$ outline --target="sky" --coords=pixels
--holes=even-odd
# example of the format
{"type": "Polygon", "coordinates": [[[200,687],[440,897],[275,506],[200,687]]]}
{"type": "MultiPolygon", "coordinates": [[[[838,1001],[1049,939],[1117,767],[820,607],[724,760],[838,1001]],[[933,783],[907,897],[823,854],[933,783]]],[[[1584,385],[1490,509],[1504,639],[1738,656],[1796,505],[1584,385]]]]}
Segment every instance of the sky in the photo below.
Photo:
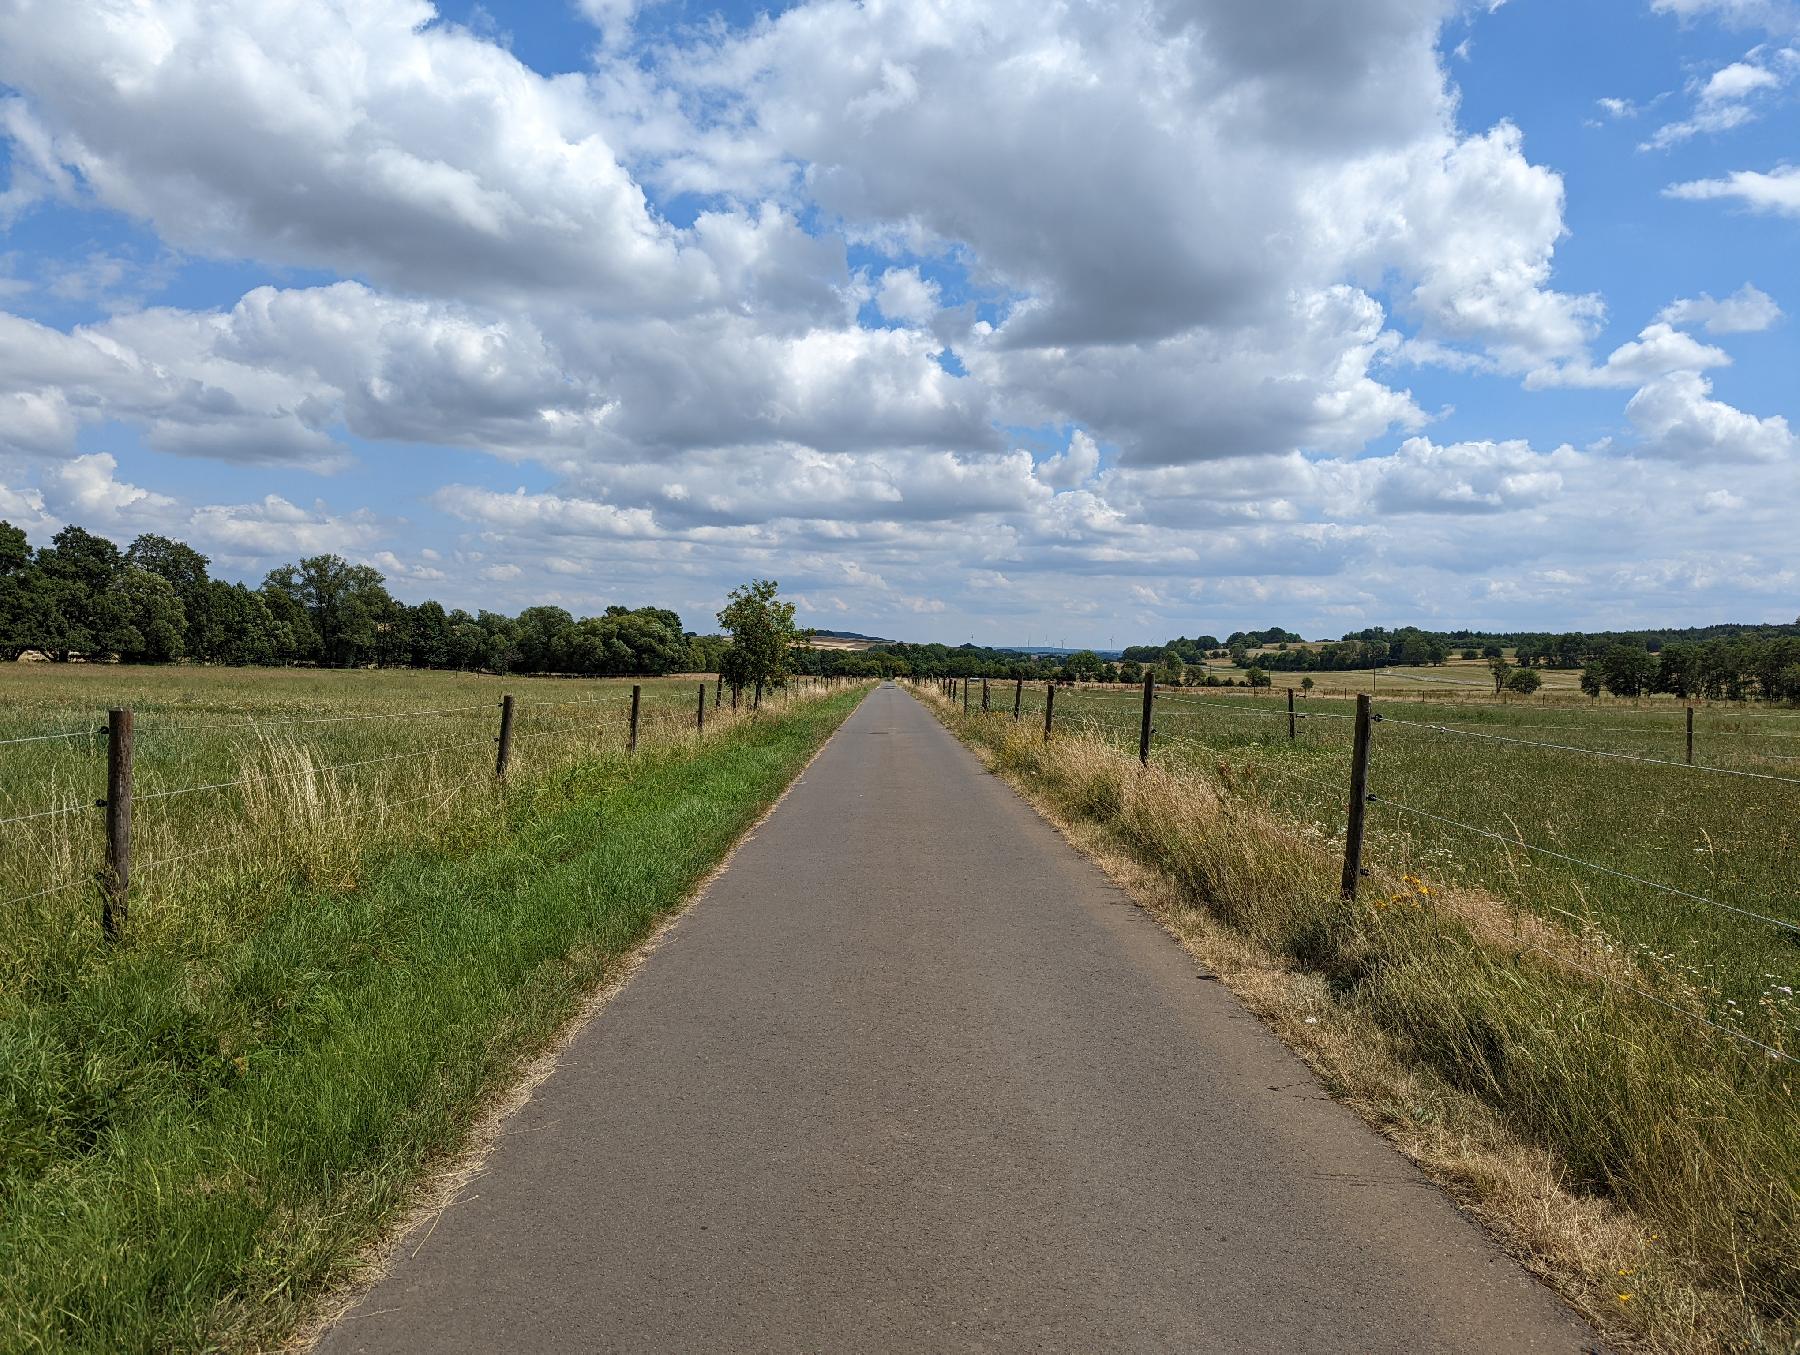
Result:
{"type": "Polygon", "coordinates": [[[1791,620],[1800,612],[1800,0],[942,0],[713,5],[691,0],[0,0],[0,514],[42,544],[71,521],[124,542],[145,531],[189,540],[229,579],[322,551],[376,566],[397,596],[474,608],[670,606],[701,631],[737,582],[776,577],[806,624],[902,639],[1112,647],[1278,624],[1323,639],[1371,625],[1551,630],[1791,620]]]}

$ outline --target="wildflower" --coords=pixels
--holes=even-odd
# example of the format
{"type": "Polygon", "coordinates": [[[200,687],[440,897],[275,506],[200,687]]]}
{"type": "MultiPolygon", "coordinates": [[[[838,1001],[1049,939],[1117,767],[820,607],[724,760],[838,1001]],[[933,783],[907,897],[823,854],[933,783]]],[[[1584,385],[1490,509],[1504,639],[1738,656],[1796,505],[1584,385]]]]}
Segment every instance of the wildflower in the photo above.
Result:
{"type": "Polygon", "coordinates": [[[1305,1024],[1317,1024],[1319,1018],[1312,1016],[1305,1018],[1305,1024]]]}

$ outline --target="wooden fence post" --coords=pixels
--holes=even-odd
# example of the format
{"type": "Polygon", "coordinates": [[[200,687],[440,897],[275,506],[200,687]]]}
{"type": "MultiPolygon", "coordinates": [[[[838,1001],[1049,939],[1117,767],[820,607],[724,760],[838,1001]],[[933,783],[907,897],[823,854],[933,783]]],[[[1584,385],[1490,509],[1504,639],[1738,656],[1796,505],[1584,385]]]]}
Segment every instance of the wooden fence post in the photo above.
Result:
{"type": "Polygon", "coordinates": [[[752,709],[759,711],[763,690],[763,683],[762,679],[758,678],[755,684],[754,696],[752,709]]]}
{"type": "Polygon", "coordinates": [[[1288,726],[1288,736],[1291,742],[1296,738],[1295,696],[1293,687],[1288,687],[1286,691],[1288,726]]]}
{"type": "Polygon", "coordinates": [[[982,698],[981,709],[984,714],[990,712],[990,701],[989,682],[987,678],[983,676],[982,683],[982,698]]]}
{"type": "Polygon", "coordinates": [[[508,693],[502,697],[500,731],[496,742],[498,746],[497,753],[495,775],[498,780],[505,780],[510,756],[515,708],[514,697],[508,693]]]}
{"type": "Polygon", "coordinates": [[[1344,865],[1341,880],[1341,895],[1347,900],[1355,900],[1361,875],[1367,800],[1367,791],[1372,720],[1370,696],[1359,693],[1356,698],[1355,726],[1344,865]]]}
{"type": "Polygon", "coordinates": [[[706,708],[706,684],[702,681],[698,687],[698,699],[696,719],[697,733],[703,736],[704,732],[706,708]]]}
{"type": "Polygon", "coordinates": [[[722,673],[716,677],[714,700],[714,707],[715,711],[719,709],[722,701],[722,692],[723,680],[722,673]]]}
{"type": "Polygon", "coordinates": [[[1023,681],[1022,677],[1016,680],[1015,697],[1013,716],[1015,722],[1020,721],[1022,713],[1022,697],[1023,681]]]}
{"type": "Polygon", "coordinates": [[[628,752],[635,753],[638,745],[641,695],[641,685],[634,684],[632,688],[628,744],[628,752]]]}
{"type": "Polygon", "coordinates": [[[1047,684],[1044,729],[1044,738],[1047,743],[1050,739],[1052,733],[1054,700],[1056,688],[1054,682],[1047,684]]]}
{"type": "Polygon", "coordinates": [[[105,801],[106,853],[103,873],[102,934],[109,943],[121,941],[128,917],[131,849],[133,758],[133,711],[129,708],[109,710],[106,796],[105,801]]]}
{"type": "Polygon", "coordinates": [[[962,684],[962,696],[963,714],[968,715],[970,708],[970,679],[964,678],[962,684]]]}
{"type": "Polygon", "coordinates": [[[1154,697],[1155,680],[1153,675],[1148,674],[1144,677],[1140,731],[1140,764],[1147,767],[1152,733],[1152,712],[1154,697]]]}
{"type": "Polygon", "coordinates": [[[1692,765],[1694,761],[1694,709],[1690,704],[1686,709],[1686,761],[1688,765],[1692,765]]]}

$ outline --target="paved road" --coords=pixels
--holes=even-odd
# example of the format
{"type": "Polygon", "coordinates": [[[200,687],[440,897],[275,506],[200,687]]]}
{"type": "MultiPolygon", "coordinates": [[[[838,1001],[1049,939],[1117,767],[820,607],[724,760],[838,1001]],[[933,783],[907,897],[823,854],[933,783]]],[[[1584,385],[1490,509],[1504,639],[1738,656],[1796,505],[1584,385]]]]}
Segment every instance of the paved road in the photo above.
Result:
{"type": "Polygon", "coordinates": [[[1580,1351],[1594,1337],[1385,1144],[1322,1094],[1310,1074],[1175,945],[900,689],[876,690],[640,974],[584,1032],[507,1131],[485,1171],[323,1343],[324,1352],[744,1351],[1580,1351]]]}

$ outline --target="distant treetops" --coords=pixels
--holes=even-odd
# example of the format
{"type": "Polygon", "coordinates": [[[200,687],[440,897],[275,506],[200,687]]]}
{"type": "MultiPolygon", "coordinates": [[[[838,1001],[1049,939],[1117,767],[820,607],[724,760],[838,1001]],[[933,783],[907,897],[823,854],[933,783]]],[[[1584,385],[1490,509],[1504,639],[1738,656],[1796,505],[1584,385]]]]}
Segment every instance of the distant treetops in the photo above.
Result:
{"type": "Polygon", "coordinates": [[[412,606],[390,596],[380,571],[325,553],[271,571],[257,589],[208,577],[208,558],[185,544],[157,535],[140,535],[126,550],[78,526],[65,527],[46,548],[33,552],[22,529],[0,522],[0,658],[11,660],[33,650],[54,661],[113,659],[149,663],[183,660],[236,665],[290,663],[609,675],[654,675],[680,671],[717,672],[728,643],[723,637],[687,634],[677,613],[663,608],[610,606],[600,616],[577,619],[559,606],[531,606],[515,617],[485,610],[473,614],[429,600],[412,606]]]}

